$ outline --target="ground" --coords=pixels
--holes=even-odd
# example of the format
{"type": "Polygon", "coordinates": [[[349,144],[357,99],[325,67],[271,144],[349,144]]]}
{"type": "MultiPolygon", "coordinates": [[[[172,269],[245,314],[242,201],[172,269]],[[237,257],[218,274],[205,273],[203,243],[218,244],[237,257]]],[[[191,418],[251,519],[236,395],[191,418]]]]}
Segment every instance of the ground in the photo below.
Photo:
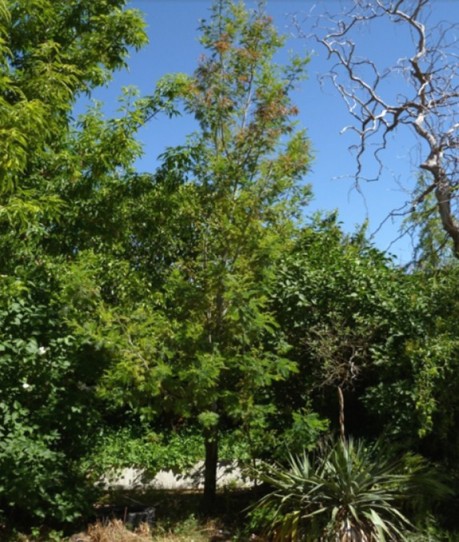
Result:
{"type": "Polygon", "coordinates": [[[253,489],[220,491],[218,495],[212,516],[203,513],[201,509],[201,493],[194,491],[169,491],[152,489],[141,492],[132,490],[118,489],[107,494],[97,509],[96,518],[86,529],[66,539],[70,542],[215,542],[244,541],[259,542],[265,540],[246,528],[246,508],[258,497],[258,491],[253,489]],[[143,523],[133,531],[126,528],[126,521],[130,513],[144,510],[148,508],[155,508],[155,519],[151,528],[143,523]]]}

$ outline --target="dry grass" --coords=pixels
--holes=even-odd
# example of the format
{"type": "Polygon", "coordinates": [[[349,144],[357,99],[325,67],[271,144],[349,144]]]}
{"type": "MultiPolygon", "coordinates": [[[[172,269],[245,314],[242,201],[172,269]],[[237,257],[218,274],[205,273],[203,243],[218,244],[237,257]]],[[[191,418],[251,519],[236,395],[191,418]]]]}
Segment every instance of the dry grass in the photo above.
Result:
{"type": "Polygon", "coordinates": [[[220,542],[224,542],[231,539],[226,536],[217,526],[214,522],[209,522],[202,526],[192,517],[173,528],[167,528],[160,525],[151,530],[147,524],[143,524],[133,532],[128,530],[121,520],[112,520],[108,522],[97,522],[89,526],[86,532],[74,535],[69,540],[69,542],[220,542]]]}
{"type": "Polygon", "coordinates": [[[134,532],[125,527],[124,521],[113,519],[100,520],[88,526],[84,530],[69,537],[60,532],[43,528],[40,533],[29,535],[15,535],[12,539],[0,532],[0,542],[12,541],[17,542],[223,542],[248,541],[267,542],[251,534],[247,535],[243,529],[245,518],[244,511],[254,498],[251,492],[235,492],[217,496],[216,509],[213,520],[203,516],[200,509],[200,495],[189,493],[182,494],[166,492],[155,492],[129,493],[123,492],[118,495],[111,495],[97,510],[100,516],[108,518],[114,514],[113,507],[117,511],[130,506],[133,501],[146,508],[153,506],[156,510],[156,519],[150,529],[146,524],[134,532]]]}
{"type": "Polygon", "coordinates": [[[198,523],[195,518],[192,516],[183,522],[175,525],[172,529],[164,529],[159,525],[153,532],[153,542],[225,542],[233,539],[225,535],[224,531],[213,521],[208,521],[204,524],[198,523]]]}
{"type": "Polygon", "coordinates": [[[152,539],[149,539],[153,542],[213,542],[214,538],[210,537],[203,533],[196,533],[181,534],[171,533],[157,535],[154,535],[152,539]]]}
{"type": "Polygon", "coordinates": [[[112,520],[108,522],[101,522],[99,521],[89,526],[85,533],[74,535],[70,538],[69,542],[152,542],[152,537],[149,526],[146,524],[142,524],[133,532],[128,530],[121,520],[112,520]]]}

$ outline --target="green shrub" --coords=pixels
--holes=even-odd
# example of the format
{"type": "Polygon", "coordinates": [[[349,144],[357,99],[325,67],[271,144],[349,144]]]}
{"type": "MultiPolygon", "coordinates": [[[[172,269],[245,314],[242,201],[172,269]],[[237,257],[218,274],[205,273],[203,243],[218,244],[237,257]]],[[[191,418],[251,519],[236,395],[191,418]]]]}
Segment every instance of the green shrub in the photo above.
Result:
{"type": "Polygon", "coordinates": [[[144,469],[152,473],[162,470],[172,470],[176,472],[183,472],[195,464],[198,460],[203,459],[204,449],[201,434],[190,431],[156,433],[147,427],[131,426],[107,432],[99,441],[87,463],[87,469],[96,471],[100,477],[110,471],[114,471],[129,467],[144,469]]]}
{"type": "Polygon", "coordinates": [[[91,384],[96,377],[90,349],[78,344],[47,303],[36,301],[31,293],[27,292],[7,300],[3,297],[0,312],[0,369],[2,376],[0,384],[0,510],[8,524],[37,525],[46,519],[48,523],[71,523],[90,505],[93,488],[92,481],[83,470],[81,461],[91,448],[93,435],[99,419],[96,399],[91,384]]]}
{"type": "Polygon", "coordinates": [[[350,440],[326,444],[315,454],[305,452],[302,456],[289,456],[288,467],[265,465],[259,475],[260,479],[275,488],[258,502],[254,510],[274,540],[283,541],[359,542],[400,541],[408,540],[408,533],[415,531],[415,527],[401,510],[406,499],[423,490],[434,491],[439,495],[447,490],[442,484],[434,480],[432,474],[422,461],[415,461],[415,468],[408,468],[409,462],[392,459],[379,444],[367,445],[363,442],[350,440]]]}

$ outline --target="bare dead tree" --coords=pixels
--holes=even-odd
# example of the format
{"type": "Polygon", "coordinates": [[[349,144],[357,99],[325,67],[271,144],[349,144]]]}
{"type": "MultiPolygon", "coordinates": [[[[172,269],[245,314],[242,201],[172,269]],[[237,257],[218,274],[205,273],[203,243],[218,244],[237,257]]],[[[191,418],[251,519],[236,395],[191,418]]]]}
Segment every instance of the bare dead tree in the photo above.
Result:
{"type": "Polygon", "coordinates": [[[413,212],[429,195],[434,195],[442,227],[452,241],[455,258],[459,258],[459,166],[458,161],[459,131],[459,23],[444,21],[431,23],[435,2],[428,0],[354,0],[348,10],[338,15],[327,15],[325,30],[321,30],[323,20],[317,27],[316,40],[325,47],[334,64],[328,76],[343,99],[354,121],[344,129],[357,134],[357,142],[353,147],[357,159],[356,181],[375,180],[380,177],[383,166],[381,152],[387,148],[388,138],[405,128],[413,130],[420,144],[420,157],[418,167],[428,173],[424,178],[429,180],[422,191],[414,191],[408,206],[408,212],[413,212]],[[361,26],[378,24],[383,20],[397,26],[398,30],[407,32],[410,48],[407,54],[388,67],[382,67],[374,59],[357,56],[358,33],[361,26]],[[378,173],[374,179],[364,176],[364,158],[369,152],[376,158],[378,173]]]}

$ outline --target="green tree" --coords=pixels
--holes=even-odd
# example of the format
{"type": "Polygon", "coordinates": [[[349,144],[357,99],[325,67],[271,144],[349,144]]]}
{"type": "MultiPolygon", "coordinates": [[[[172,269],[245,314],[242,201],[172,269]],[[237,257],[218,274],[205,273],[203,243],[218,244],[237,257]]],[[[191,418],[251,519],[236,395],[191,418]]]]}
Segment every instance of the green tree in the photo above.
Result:
{"type": "MultiPolygon", "coordinates": [[[[70,521],[83,511],[86,491],[94,480],[81,470],[81,460],[91,447],[91,435],[97,432],[99,401],[95,394],[97,381],[106,361],[97,344],[77,338],[67,323],[67,313],[75,309],[63,303],[65,290],[59,277],[66,273],[66,253],[51,250],[51,239],[65,213],[71,213],[73,195],[70,187],[80,179],[91,176],[84,159],[73,142],[87,138],[90,132],[85,126],[75,127],[71,114],[77,97],[108,81],[113,71],[124,65],[130,47],[139,48],[146,40],[141,17],[133,10],[125,10],[125,0],[79,0],[72,2],[61,0],[1,0],[0,5],[0,217],[0,360],[2,370],[0,427],[1,437],[0,452],[2,496],[0,506],[8,522],[70,521]]],[[[92,182],[97,183],[96,172],[92,171],[92,182]]]]}
{"type": "Polygon", "coordinates": [[[393,265],[390,259],[367,243],[362,235],[344,236],[333,217],[314,223],[303,231],[295,245],[281,261],[272,298],[277,321],[285,332],[285,338],[291,346],[289,358],[297,363],[298,372],[276,386],[276,407],[279,417],[286,420],[302,408],[313,409],[320,417],[330,419],[332,428],[348,436],[388,439],[404,451],[413,451],[442,464],[454,481],[457,471],[457,441],[454,428],[457,423],[457,373],[458,345],[454,330],[457,317],[456,289],[457,285],[457,265],[451,265],[434,272],[417,271],[409,274],[393,265]]]}
{"type": "Polygon", "coordinates": [[[63,146],[71,123],[71,113],[77,96],[109,81],[112,72],[124,65],[130,47],[138,48],[146,42],[143,21],[135,10],[124,10],[125,0],[108,1],[104,0],[68,2],[64,0],[11,1],[2,0],[0,8],[0,67],[1,73],[0,92],[2,136],[0,166],[1,185],[0,216],[3,231],[19,227],[31,228],[33,224],[42,223],[44,214],[55,213],[62,205],[53,190],[61,172],[56,168],[56,157],[64,157],[68,150],[63,146]]]}
{"type": "Polygon", "coordinates": [[[432,326],[433,321],[429,306],[429,286],[421,276],[411,276],[396,268],[386,256],[366,242],[363,233],[345,237],[336,221],[336,217],[315,221],[311,227],[305,228],[292,250],[284,257],[277,274],[278,280],[273,301],[277,320],[286,333],[286,340],[293,346],[289,356],[298,363],[299,373],[280,386],[280,404],[287,398],[291,408],[301,408],[312,397],[314,407],[320,414],[332,420],[343,436],[345,432],[375,437],[386,430],[407,440],[416,439],[419,432],[430,430],[428,396],[423,394],[419,381],[421,368],[412,356],[414,344],[423,349],[429,349],[435,341],[432,326]],[[384,408],[377,398],[389,401],[384,408]]]}
{"type": "Polygon", "coordinates": [[[426,179],[427,175],[420,175],[417,187],[414,192],[414,204],[410,214],[405,220],[401,231],[409,234],[413,241],[413,260],[410,267],[417,270],[422,269],[428,273],[443,266],[447,266],[452,261],[451,248],[452,240],[444,230],[440,219],[438,215],[438,205],[432,193],[424,194],[429,191],[429,183],[426,179]]]}
{"type": "Polygon", "coordinates": [[[169,76],[158,85],[158,92],[182,101],[186,113],[195,117],[200,127],[182,146],[168,149],[163,156],[164,165],[154,176],[154,188],[166,202],[166,211],[161,214],[150,198],[142,200],[153,207],[153,235],[148,235],[138,227],[132,254],[142,255],[131,264],[135,272],[149,278],[150,293],[137,303],[138,324],[125,323],[124,344],[128,345],[127,332],[136,336],[129,360],[120,352],[118,362],[106,376],[106,392],[137,406],[142,414],[153,418],[159,414],[201,426],[206,448],[205,499],[209,506],[215,491],[219,431],[240,426],[248,435],[265,427],[272,408],[267,391],[274,381],[284,378],[296,368],[286,357],[285,343],[268,306],[268,296],[273,280],[274,264],[288,242],[309,190],[299,182],[307,170],[310,158],[308,142],[303,131],[295,131],[296,108],[288,95],[303,74],[305,59],[294,58],[286,68],[276,65],[272,59],[283,43],[261,5],[253,12],[241,5],[227,0],[219,0],[213,5],[211,19],[201,24],[201,41],[208,53],[192,76],[169,76]],[[152,243],[159,231],[158,223],[167,231],[163,248],[152,243]],[[155,260],[164,271],[160,276],[147,267],[155,260]],[[174,229],[180,241],[172,241],[174,229]]]}

